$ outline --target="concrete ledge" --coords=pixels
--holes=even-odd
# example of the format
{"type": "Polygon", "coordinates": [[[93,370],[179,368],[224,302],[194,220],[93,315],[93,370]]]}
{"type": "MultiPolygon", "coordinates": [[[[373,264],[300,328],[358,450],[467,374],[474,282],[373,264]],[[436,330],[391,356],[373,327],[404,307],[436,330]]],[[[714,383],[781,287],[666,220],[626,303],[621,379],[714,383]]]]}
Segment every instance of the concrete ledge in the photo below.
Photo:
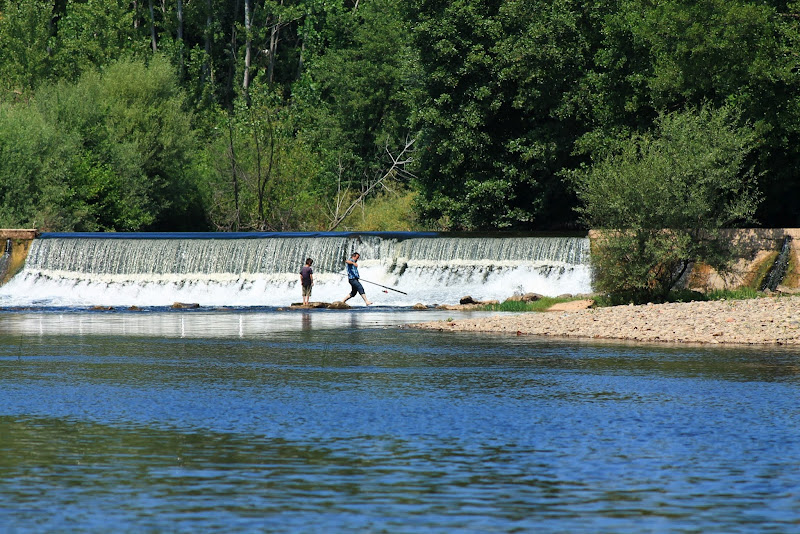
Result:
{"type": "Polygon", "coordinates": [[[33,239],[37,237],[39,233],[36,229],[0,229],[0,238],[5,239],[33,239]]]}

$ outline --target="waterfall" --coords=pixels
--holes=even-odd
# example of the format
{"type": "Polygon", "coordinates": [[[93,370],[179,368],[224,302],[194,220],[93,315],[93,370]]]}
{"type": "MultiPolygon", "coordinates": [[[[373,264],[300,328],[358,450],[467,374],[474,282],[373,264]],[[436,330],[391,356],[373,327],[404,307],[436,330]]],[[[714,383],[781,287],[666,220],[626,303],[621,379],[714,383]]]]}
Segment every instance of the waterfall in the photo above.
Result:
{"type": "Polygon", "coordinates": [[[314,234],[44,234],[33,242],[23,270],[0,290],[0,305],[80,306],[89,305],[131,306],[163,306],[177,301],[196,302],[206,306],[284,306],[300,300],[299,270],[307,257],[313,258],[315,282],[312,301],[340,301],[350,290],[344,274],[344,261],[354,250],[361,254],[359,268],[362,278],[406,292],[408,296],[366,285],[368,297],[379,305],[405,306],[420,302],[427,304],[452,303],[468,293],[474,298],[503,300],[516,293],[534,292],[551,295],[590,292],[589,243],[586,237],[494,237],[415,233],[314,234]]]}
{"type": "Polygon", "coordinates": [[[780,251],[764,280],[760,289],[762,291],[769,290],[774,292],[785,277],[790,257],[792,236],[786,236],[784,240],[780,251]]]}

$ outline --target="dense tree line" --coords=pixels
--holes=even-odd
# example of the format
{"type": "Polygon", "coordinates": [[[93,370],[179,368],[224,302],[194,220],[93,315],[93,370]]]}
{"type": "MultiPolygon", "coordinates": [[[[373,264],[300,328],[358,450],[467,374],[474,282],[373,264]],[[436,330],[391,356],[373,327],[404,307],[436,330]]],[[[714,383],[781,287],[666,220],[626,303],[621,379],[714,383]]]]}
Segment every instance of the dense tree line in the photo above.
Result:
{"type": "MultiPolygon", "coordinates": [[[[724,117],[727,130],[754,132],[732,168],[743,186],[723,185],[728,192],[748,191],[748,218],[765,226],[800,226],[800,7],[797,3],[735,0],[550,0],[0,0],[0,226],[28,226],[64,230],[309,230],[354,227],[385,229],[552,229],[604,223],[586,212],[589,178],[599,185],[605,175],[625,176],[646,164],[629,152],[645,139],[660,139],[672,117],[724,117]]],[[[702,121],[673,119],[706,140],[702,121]]],[[[690,185],[697,174],[672,183],[690,185]]]]}

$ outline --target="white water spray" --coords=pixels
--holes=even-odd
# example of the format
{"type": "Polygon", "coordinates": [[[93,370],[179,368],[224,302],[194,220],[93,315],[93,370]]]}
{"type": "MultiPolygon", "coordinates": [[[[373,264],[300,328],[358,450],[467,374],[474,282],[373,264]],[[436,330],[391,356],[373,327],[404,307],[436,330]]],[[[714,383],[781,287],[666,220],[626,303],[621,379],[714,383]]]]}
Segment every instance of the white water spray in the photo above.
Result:
{"type": "Polygon", "coordinates": [[[261,238],[146,238],[47,237],[33,241],[24,269],[0,290],[0,306],[166,306],[176,302],[192,302],[207,306],[284,306],[300,301],[299,270],[308,256],[314,259],[315,284],[311,301],[337,302],[350,292],[344,273],[344,260],[355,250],[361,254],[359,269],[363,279],[403,291],[406,295],[364,283],[369,299],[383,306],[456,303],[467,294],[478,300],[505,299],[515,294],[534,292],[549,296],[590,292],[589,243],[586,237],[461,237],[404,235],[340,235],[318,236],[273,236],[261,238]]]}

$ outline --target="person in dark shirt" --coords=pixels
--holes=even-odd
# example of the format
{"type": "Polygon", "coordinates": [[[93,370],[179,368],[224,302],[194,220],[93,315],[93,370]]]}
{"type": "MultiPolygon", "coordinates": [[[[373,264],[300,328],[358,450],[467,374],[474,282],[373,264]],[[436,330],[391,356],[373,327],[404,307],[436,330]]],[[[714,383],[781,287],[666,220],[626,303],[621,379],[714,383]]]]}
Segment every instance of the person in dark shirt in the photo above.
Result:
{"type": "Polygon", "coordinates": [[[360,257],[359,252],[354,252],[346,262],[348,281],[351,286],[351,291],[349,295],[342,300],[345,302],[352,297],[356,295],[356,293],[359,293],[368,307],[371,303],[367,298],[363,287],[359,280],[360,276],[359,275],[357,262],[360,257]]]}
{"type": "Polygon", "coordinates": [[[313,271],[311,267],[314,261],[310,258],[307,258],[305,264],[300,271],[300,278],[302,289],[303,305],[309,305],[310,298],[313,284],[313,271]]]}

